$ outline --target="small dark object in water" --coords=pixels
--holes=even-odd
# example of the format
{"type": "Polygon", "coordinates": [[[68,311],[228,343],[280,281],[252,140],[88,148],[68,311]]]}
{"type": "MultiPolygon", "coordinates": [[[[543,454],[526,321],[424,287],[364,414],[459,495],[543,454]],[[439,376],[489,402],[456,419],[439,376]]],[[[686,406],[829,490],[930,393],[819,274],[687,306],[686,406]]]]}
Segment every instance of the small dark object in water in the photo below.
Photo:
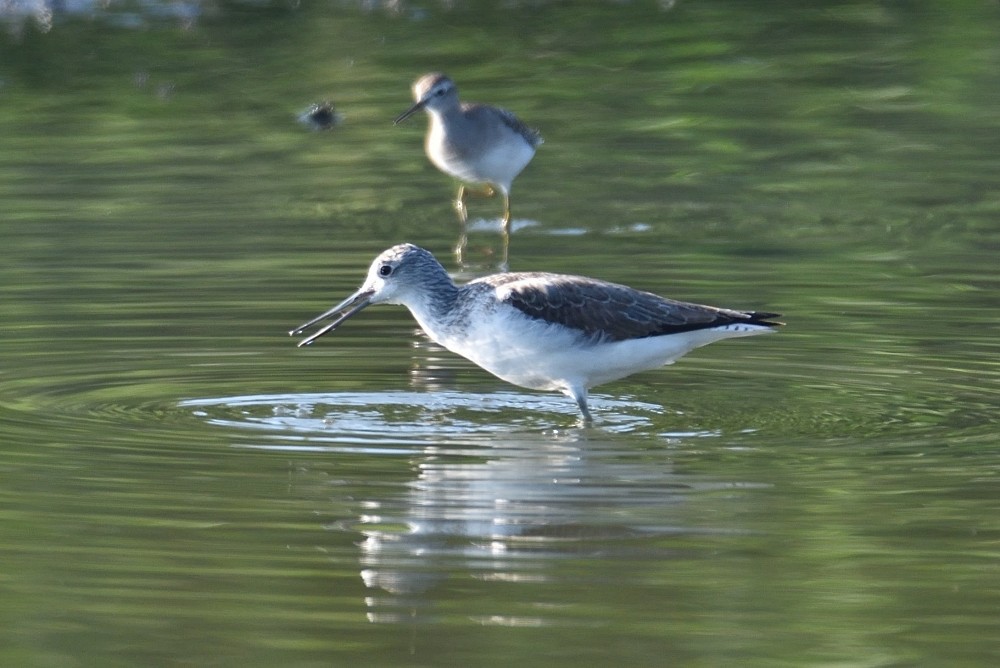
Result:
{"type": "Polygon", "coordinates": [[[298,120],[302,123],[317,131],[331,129],[340,123],[342,119],[342,115],[336,112],[332,103],[325,101],[312,105],[299,115],[298,120]]]}

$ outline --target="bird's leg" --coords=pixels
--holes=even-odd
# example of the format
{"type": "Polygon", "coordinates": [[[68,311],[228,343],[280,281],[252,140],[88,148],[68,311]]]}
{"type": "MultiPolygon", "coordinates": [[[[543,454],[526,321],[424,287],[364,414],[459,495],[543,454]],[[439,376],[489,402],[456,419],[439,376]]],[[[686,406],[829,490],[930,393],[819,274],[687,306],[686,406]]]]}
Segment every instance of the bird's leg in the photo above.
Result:
{"type": "Polygon", "coordinates": [[[459,184],[458,189],[454,203],[454,207],[459,220],[460,230],[460,235],[458,240],[454,249],[456,259],[460,266],[464,266],[464,254],[467,243],[467,208],[465,203],[466,193],[466,189],[464,184],[459,184]]]}
{"type": "Polygon", "coordinates": [[[503,196],[503,215],[502,222],[503,232],[505,236],[509,235],[511,222],[510,200],[508,194],[504,193],[503,196]]]}
{"type": "Polygon", "coordinates": [[[465,266],[464,256],[467,245],[467,235],[464,226],[454,248],[455,257],[458,264],[464,268],[465,266]]]}
{"type": "Polygon", "coordinates": [[[501,272],[507,272],[510,270],[509,263],[509,235],[503,233],[502,238],[501,259],[497,269],[501,272]]]}
{"type": "MultiPolygon", "coordinates": [[[[454,207],[458,216],[461,227],[461,233],[455,251],[457,261],[464,266],[464,253],[467,243],[467,223],[468,211],[466,201],[469,195],[491,198],[497,194],[498,189],[488,184],[476,184],[469,186],[460,182],[454,203],[454,207]]],[[[508,267],[507,261],[508,257],[510,218],[509,197],[506,193],[502,193],[504,202],[502,257],[500,267],[501,271],[507,271],[508,267]]]]}
{"type": "Polygon", "coordinates": [[[496,194],[496,190],[488,184],[480,184],[470,187],[463,183],[459,184],[454,206],[463,224],[467,218],[467,209],[466,200],[469,194],[486,198],[491,198],[496,194]]]}
{"type": "Polygon", "coordinates": [[[502,247],[501,256],[500,270],[504,272],[509,271],[509,264],[508,260],[509,256],[510,232],[509,215],[509,198],[504,194],[505,212],[501,232],[501,243],[502,247]]]}
{"type": "Polygon", "coordinates": [[[466,223],[469,217],[468,210],[465,206],[465,184],[459,184],[458,189],[458,193],[455,197],[455,211],[458,215],[458,241],[455,245],[455,259],[461,267],[465,267],[465,247],[469,240],[469,233],[466,223]]]}
{"type": "Polygon", "coordinates": [[[476,184],[472,187],[467,187],[467,189],[472,195],[486,199],[494,197],[497,191],[494,187],[489,184],[483,183],[481,184],[476,184]]]}
{"type": "Polygon", "coordinates": [[[454,202],[454,207],[459,218],[460,223],[463,225],[463,233],[464,231],[464,226],[467,221],[467,209],[465,201],[466,197],[466,189],[464,184],[460,184],[457,191],[456,198],[454,202]]]}
{"type": "Polygon", "coordinates": [[[582,421],[584,425],[589,426],[593,424],[593,419],[587,404],[587,392],[586,388],[575,386],[566,389],[566,393],[570,395],[576,402],[582,414],[582,421]]]}

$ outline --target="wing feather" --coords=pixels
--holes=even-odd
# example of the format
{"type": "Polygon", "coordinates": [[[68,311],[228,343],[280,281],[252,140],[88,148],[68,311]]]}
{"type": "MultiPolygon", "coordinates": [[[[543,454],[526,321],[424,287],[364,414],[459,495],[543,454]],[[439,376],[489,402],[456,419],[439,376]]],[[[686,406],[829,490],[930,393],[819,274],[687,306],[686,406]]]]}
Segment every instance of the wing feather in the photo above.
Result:
{"type": "Polygon", "coordinates": [[[617,341],[673,334],[740,323],[774,327],[782,324],[768,320],[778,315],[773,313],[745,312],[673,300],[617,284],[582,277],[540,273],[506,273],[478,279],[493,286],[499,299],[530,317],[558,324],[579,331],[583,337],[596,341],[617,341]]]}

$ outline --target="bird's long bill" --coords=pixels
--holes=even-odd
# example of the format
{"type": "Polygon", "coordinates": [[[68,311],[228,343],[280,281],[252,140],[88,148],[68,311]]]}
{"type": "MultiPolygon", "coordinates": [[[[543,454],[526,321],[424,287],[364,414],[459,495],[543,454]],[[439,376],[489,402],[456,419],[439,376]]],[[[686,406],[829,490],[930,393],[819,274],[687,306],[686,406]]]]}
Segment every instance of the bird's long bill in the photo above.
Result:
{"type": "Polygon", "coordinates": [[[397,125],[408,118],[415,113],[423,108],[426,104],[426,100],[422,100],[417,102],[404,112],[395,119],[393,124],[397,125]]]}
{"type": "Polygon", "coordinates": [[[298,348],[309,345],[319,338],[337,328],[344,322],[371,304],[371,300],[374,290],[360,289],[342,302],[313,319],[294,329],[289,332],[290,336],[298,335],[313,325],[344,310],[348,309],[333,321],[299,343],[298,348]]]}

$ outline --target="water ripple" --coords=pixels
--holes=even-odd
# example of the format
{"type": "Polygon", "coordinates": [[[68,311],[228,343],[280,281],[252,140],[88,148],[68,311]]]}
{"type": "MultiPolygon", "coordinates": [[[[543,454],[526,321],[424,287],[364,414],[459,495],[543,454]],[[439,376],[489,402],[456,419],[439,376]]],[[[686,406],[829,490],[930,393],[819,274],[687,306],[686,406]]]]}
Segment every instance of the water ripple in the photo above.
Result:
{"type": "MultiPolygon", "coordinates": [[[[321,444],[388,442],[414,444],[436,442],[442,437],[460,437],[477,440],[499,433],[522,430],[546,430],[557,424],[567,424],[577,420],[576,406],[557,395],[525,395],[512,392],[479,393],[444,391],[429,393],[406,391],[350,392],[307,394],[281,394],[189,399],[178,404],[210,424],[267,433],[286,441],[309,441],[304,447],[314,451],[321,444]]],[[[664,413],[660,406],[638,402],[597,398],[592,404],[602,412],[601,427],[610,431],[632,431],[651,426],[653,416],[664,413]]],[[[284,443],[277,447],[286,449],[297,446],[284,443]]]]}

